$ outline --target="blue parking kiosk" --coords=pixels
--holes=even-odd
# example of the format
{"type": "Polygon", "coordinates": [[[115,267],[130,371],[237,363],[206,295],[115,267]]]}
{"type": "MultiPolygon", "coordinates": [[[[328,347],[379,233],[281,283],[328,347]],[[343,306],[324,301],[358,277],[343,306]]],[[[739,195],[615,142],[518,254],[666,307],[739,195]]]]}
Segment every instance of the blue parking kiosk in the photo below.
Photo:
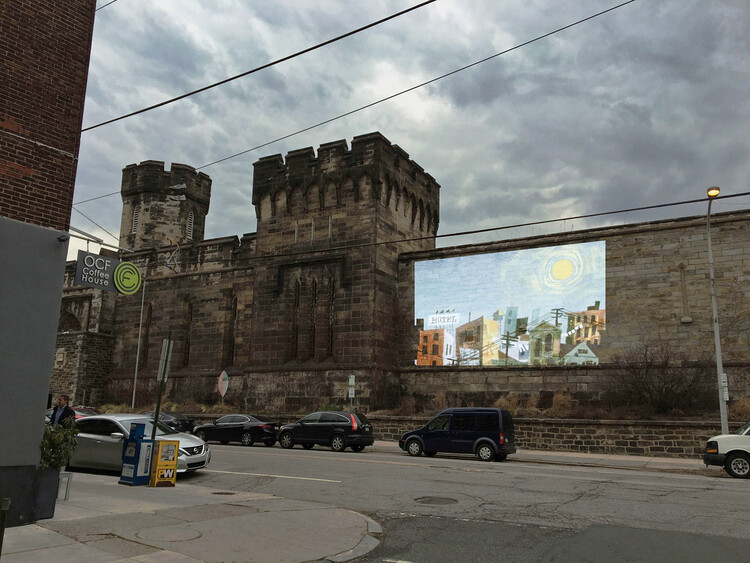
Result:
{"type": "Polygon", "coordinates": [[[153,452],[154,440],[148,439],[144,439],[145,429],[145,424],[139,423],[132,423],[130,429],[129,437],[123,444],[121,476],[118,483],[130,485],[148,485],[150,480],[151,464],[153,452]]]}

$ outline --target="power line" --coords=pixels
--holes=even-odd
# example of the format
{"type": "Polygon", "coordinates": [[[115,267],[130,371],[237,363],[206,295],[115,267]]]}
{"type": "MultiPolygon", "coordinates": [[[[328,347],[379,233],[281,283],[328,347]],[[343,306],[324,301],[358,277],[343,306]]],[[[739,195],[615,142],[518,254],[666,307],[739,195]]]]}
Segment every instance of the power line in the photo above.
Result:
{"type": "Polygon", "coordinates": [[[549,32],[482,59],[444,74],[391,95],[329,119],[320,122],[297,131],[220,159],[195,168],[202,169],[225,161],[269,145],[289,138],[369,108],[443,79],[528,45],[563,31],[632,3],[637,0],[629,0],[620,4],[549,32]]]}
{"type": "MultiPolygon", "coordinates": [[[[460,68],[394,94],[345,113],[291,133],[201,166],[195,168],[199,170],[228,160],[295,136],[384,102],[442,79],[527,45],[617,9],[636,1],[628,0],[628,1],[592,15],[520,44],[460,68]]],[[[112,193],[74,203],[74,206],[101,198],[118,194],[119,192],[112,193]]],[[[116,120],[112,120],[81,130],[85,131],[116,120]]],[[[123,119],[133,114],[129,114],[116,119],[123,119]]],[[[418,8],[425,4],[420,4],[410,9],[418,8]]],[[[403,12],[390,16],[395,17],[403,12]]],[[[380,23],[376,22],[370,26],[380,23]]],[[[181,98],[175,98],[173,101],[181,98]]]]}
{"type": "Polygon", "coordinates": [[[113,192],[99,196],[79,201],[72,204],[73,206],[74,207],[81,204],[89,202],[119,194],[122,193],[119,191],[115,191],[117,192],[113,192]]]}
{"type": "MultiPolygon", "coordinates": [[[[302,256],[313,254],[329,253],[390,244],[413,242],[443,238],[465,236],[479,234],[488,232],[533,226],[558,222],[611,215],[698,203],[705,203],[707,198],[703,198],[617,210],[593,213],[567,217],[479,229],[437,235],[407,238],[334,247],[322,249],[311,249],[302,251],[274,253],[252,256],[240,259],[208,260],[203,263],[222,263],[248,261],[257,259],[280,258],[302,256]]],[[[734,198],[750,195],[750,191],[735,194],[717,196],[714,200],[734,198]]],[[[119,238],[114,236],[81,212],[77,210],[76,211],[85,217],[108,234],[119,241],[119,238]]],[[[105,243],[104,246],[112,246],[105,243]]]]}
{"type": "Polygon", "coordinates": [[[216,87],[257,72],[318,49],[383,23],[432,3],[437,0],[427,0],[419,4],[410,8],[401,11],[379,20],[313,46],[276,60],[242,73],[204,87],[133,112],[82,129],[81,131],[84,132],[130,117],[164,106],[216,87]]]}
{"type": "Polygon", "coordinates": [[[116,2],[118,0],[112,0],[106,4],[103,5],[98,8],[95,9],[95,11],[98,11],[116,2]]]}
{"type": "MultiPolygon", "coordinates": [[[[88,220],[107,234],[113,238],[119,241],[119,237],[117,237],[108,231],[103,227],[97,223],[92,219],[83,213],[78,210],[74,208],[72,209],[81,215],[88,220]]],[[[108,246],[112,246],[110,245],[105,245],[108,246]]]]}

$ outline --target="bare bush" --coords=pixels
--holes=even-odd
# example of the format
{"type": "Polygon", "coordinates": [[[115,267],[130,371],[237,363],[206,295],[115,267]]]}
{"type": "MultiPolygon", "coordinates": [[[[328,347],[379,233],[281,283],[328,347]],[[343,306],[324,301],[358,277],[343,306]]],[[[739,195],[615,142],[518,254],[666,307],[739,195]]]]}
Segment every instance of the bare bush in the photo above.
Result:
{"type": "Polygon", "coordinates": [[[715,382],[710,354],[697,352],[694,358],[682,352],[675,352],[665,340],[639,344],[623,354],[614,356],[613,363],[612,376],[607,386],[607,397],[613,406],[627,405],[641,407],[652,407],[659,415],[679,410],[692,413],[696,411],[711,409],[713,403],[715,382]]]}
{"type": "Polygon", "coordinates": [[[729,416],[732,420],[743,421],[750,421],[750,397],[746,397],[741,399],[737,401],[729,407],[728,412],[729,416]]]}
{"type": "Polygon", "coordinates": [[[514,393],[510,393],[499,398],[494,402],[494,407],[499,408],[503,408],[509,411],[514,415],[517,413],[521,399],[518,394],[514,393]]]}
{"type": "Polygon", "coordinates": [[[559,392],[554,394],[552,402],[552,406],[549,410],[549,414],[558,418],[565,418],[570,415],[573,407],[573,403],[571,395],[567,393],[561,393],[559,392]]]}

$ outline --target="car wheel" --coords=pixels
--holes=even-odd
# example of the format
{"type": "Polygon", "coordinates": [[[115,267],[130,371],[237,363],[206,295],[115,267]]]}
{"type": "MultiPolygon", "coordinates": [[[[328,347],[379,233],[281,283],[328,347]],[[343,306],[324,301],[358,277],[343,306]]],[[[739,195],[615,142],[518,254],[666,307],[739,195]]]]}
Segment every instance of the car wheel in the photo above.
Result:
{"type": "Polygon", "coordinates": [[[243,446],[252,446],[254,441],[253,441],[251,433],[246,431],[242,434],[241,438],[241,442],[243,446]]]}
{"type": "Polygon", "coordinates": [[[194,435],[205,442],[207,442],[205,434],[205,432],[201,430],[197,431],[194,435]]]}
{"type": "Polygon", "coordinates": [[[306,443],[302,444],[302,446],[304,449],[309,450],[313,448],[315,444],[313,443],[306,443]]]}
{"type": "Polygon", "coordinates": [[[482,443],[477,447],[476,454],[480,461],[491,461],[495,457],[495,453],[493,449],[490,445],[486,443],[482,443]]]}
{"type": "Polygon", "coordinates": [[[406,449],[407,453],[411,456],[420,456],[423,452],[423,448],[421,443],[417,439],[413,439],[407,442],[406,449]]]}
{"type": "Polygon", "coordinates": [[[428,451],[424,452],[425,456],[429,457],[433,457],[435,456],[437,452],[431,451],[428,451]]]}
{"type": "Polygon", "coordinates": [[[294,447],[294,440],[293,435],[289,432],[283,432],[279,437],[279,442],[282,448],[288,449],[294,447]]]}
{"type": "Polygon", "coordinates": [[[336,434],[331,438],[330,445],[331,449],[336,452],[340,452],[345,450],[346,446],[346,442],[344,436],[340,434],[336,434]]]}
{"type": "Polygon", "coordinates": [[[350,448],[355,452],[360,452],[364,450],[365,446],[363,445],[355,445],[350,448]]]}
{"type": "Polygon", "coordinates": [[[750,478],[750,455],[743,453],[735,453],[728,456],[725,462],[724,468],[729,475],[736,478],[741,478],[745,479],[750,478]]]}
{"type": "Polygon", "coordinates": [[[272,447],[276,444],[276,440],[275,439],[273,440],[269,440],[264,442],[264,445],[268,447],[272,447]]]}
{"type": "Polygon", "coordinates": [[[507,458],[507,454],[505,453],[498,453],[496,456],[496,460],[502,462],[506,460],[507,458]]]}

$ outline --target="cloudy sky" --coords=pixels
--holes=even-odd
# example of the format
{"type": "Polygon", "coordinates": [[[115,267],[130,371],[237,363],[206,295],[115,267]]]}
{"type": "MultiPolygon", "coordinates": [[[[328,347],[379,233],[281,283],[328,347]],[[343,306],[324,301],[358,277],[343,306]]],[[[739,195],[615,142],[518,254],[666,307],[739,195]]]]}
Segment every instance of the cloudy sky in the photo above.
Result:
{"type": "MultiPolygon", "coordinates": [[[[720,185],[723,196],[748,191],[750,98],[750,1],[638,0],[608,13],[368,109],[201,170],[214,180],[206,235],[207,239],[256,231],[252,194],[252,163],[267,156],[378,131],[408,154],[441,184],[441,234],[701,198],[707,186],[720,185]]],[[[315,51],[162,108],[82,133],[74,202],[115,194],[76,205],[73,216],[72,225],[116,245],[120,227],[122,167],[146,160],[186,163],[197,168],[348,112],[513,47],[617,5],[617,0],[439,0],[405,15],[315,51]]],[[[295,0],[116,0],[98,0],[83,126],[87,127],[225,79],[322,42],[419,3],[402,0],[295,0]]],[[[440,246],[684,215],[705,214],[703,203],[589,220],[565,221],[549,227],[516,228],[470,237],[440,238],[440,246]]],[[[714,203],[716,212],[750,207],[750,197],[739,197],[714,203]]]]}

